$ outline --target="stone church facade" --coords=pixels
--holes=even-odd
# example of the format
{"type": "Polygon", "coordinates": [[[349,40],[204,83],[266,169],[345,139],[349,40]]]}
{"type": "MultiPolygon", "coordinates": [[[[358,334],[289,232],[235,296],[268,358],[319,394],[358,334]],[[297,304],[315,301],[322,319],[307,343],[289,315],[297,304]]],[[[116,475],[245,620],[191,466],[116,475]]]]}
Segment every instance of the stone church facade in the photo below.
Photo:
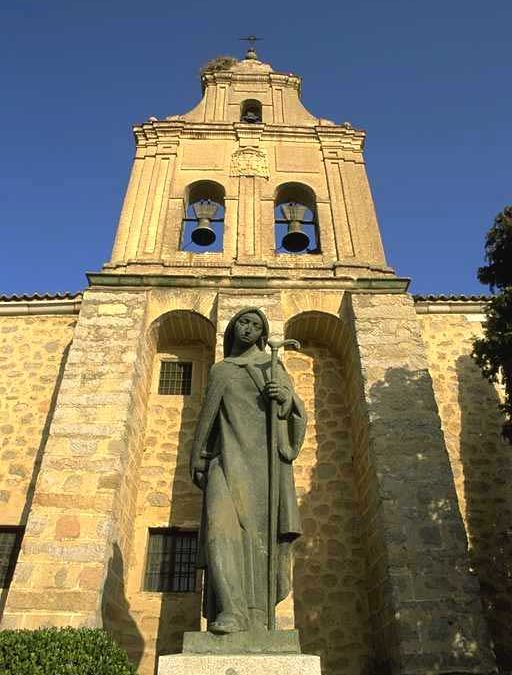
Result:
{"type": "Polygon", "coordinates": [[[180,651],[182,631],[201,627],[201,578],[190,568],[201,511],[201,495],[188,478],[188,457],[209,366],[222,356],[222,334],[230,317],[245,305],[258,306],[267,314],[274,334],[300,340],[303,349],[282,356],[309,413],[308,437],[294,468],[304,532],[295,550],[293,594],[278,607],[278,625],[300,629],[303,652],[321,655],[325,675],[359,675],[373,673],[487,673],[512,667],[508,625],[512,596],[510,561],[512,511],[510,450],[500,438],[497,392],[484,381],[470,358],[472,337],[480,334],[485,299],[477,297],[411,297],[407,284],[386,263],[363,158],[364,131],[314,117],[300,104],[300,78],[274,71],[250,50],[244,60],[202,74],[203,98],[192,112],[135,126],[136,154],[110,260],[99,273],[89,274],[89,286],[81,295],[0,297],[0,531],[2,628],[35,628],[46,625],[105,626],[126,649],[142,675],[153,674],[157,654],[180,651]],[[301,228],[309,237],[307,249],[291,254],[283,247],[283,233],[293,230],[286,205],[302,205],[301,228]],[[195,229],[200,228],[214,243],[194,243],[195,229]],[[205,219],[202,207],[214,203],[218,210],[205,219]]]}

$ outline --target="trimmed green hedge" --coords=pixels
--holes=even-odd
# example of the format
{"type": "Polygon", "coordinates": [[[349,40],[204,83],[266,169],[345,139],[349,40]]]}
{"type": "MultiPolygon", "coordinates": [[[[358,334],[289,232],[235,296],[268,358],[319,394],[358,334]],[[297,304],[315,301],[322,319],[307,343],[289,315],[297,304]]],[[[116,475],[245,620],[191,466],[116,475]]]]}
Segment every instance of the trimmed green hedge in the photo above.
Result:
{"type": "Polygon", "coordinates": [[[50,628],[32,631],[26,630],[10,630],[0,631],[0,674],[5,675],[136,675],[136,669],[128,660],[126,653],[118,646],[106,632],[100,629],[50,628]]]}

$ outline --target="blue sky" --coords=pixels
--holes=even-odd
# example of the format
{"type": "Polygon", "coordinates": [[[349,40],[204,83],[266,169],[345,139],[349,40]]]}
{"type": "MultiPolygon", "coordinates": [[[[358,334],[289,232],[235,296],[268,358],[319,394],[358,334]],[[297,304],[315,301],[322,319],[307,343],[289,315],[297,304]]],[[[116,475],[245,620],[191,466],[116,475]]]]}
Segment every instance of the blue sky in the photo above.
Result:
{"type": "Polygon", "coordinates": [[[131,125],[153,115],[159,117],[187,112],[201,96],[198,72],[202,64],[221,53],[242,57],[245,46],[237,38],[252,32],[262,37],[258,54],[277,69],[303,76],[303,102],[315,115],[341,122],[347,120],[368,131],[366,160],[388,259],[401,276],[411,276],[415,293],[481,293],[487,290],[476,281],[475,270],[482,262],[484,236],[496,213],[512,199],[511,0],[429,0],[373,0],[317,2],[221,1],[216,3],[118,0],[2,0],[0,12],[0,75],[2,140],[0,158],[0,293],[76,291],[86,286],[84,272],[99,270],[109,255],[133,154],[131,125]]]}

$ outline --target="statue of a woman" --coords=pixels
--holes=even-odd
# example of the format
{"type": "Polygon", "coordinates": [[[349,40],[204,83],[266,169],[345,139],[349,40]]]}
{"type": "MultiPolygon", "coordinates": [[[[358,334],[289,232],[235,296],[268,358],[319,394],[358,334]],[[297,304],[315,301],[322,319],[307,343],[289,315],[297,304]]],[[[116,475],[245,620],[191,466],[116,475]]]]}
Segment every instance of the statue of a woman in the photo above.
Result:
{"type": "Polygon", "coordinates": [[[191,458],[191,473],[195,484],[205,492],[200,538],[199,565],[205,569],[206,584],[204,610],[210,632],[231,633],[265,626],[267,622],[268,576],[270,399],[277,401],[278,474],[277,575],[277,601],[282,600],[290,591],[290,544],[302,533],[293,476],[292,462],[297,456],[304,438],[306,419],[303,404],[294,392],[292,384],[282,364],[278,364],[278,376],[272,382],[270,356],[265,350],[269,329],[265,315],[257,308],[246,308],[235,315],[228,324],[224,337],[224,360],[212,366],[202,409],[199,417],[191,458]]]}

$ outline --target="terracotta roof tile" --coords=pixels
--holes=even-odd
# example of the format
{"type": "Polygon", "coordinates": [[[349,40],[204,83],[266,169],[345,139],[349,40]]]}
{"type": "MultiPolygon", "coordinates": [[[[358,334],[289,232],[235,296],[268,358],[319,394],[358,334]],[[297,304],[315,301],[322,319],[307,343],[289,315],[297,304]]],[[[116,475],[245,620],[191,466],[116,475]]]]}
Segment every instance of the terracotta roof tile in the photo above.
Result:
{"type": "Polygon", "coordinates": [[[425,295],[415,294],[413,298],[415,302],[486,302],[493,296],[485,295],[446,295],[442,294],[438,295],[432,294],[425,295]]]}
{"type": "Polygon", "coordinates": [[[63,292],[65,293],[45,293],[41,294],[37,293],[31,294],[26,294],[0,295],[0,302],[17,302],[38,301],[61,300],[74,300],[81,299],[83,293],[79,292],[75,293],[63,292]]]}

